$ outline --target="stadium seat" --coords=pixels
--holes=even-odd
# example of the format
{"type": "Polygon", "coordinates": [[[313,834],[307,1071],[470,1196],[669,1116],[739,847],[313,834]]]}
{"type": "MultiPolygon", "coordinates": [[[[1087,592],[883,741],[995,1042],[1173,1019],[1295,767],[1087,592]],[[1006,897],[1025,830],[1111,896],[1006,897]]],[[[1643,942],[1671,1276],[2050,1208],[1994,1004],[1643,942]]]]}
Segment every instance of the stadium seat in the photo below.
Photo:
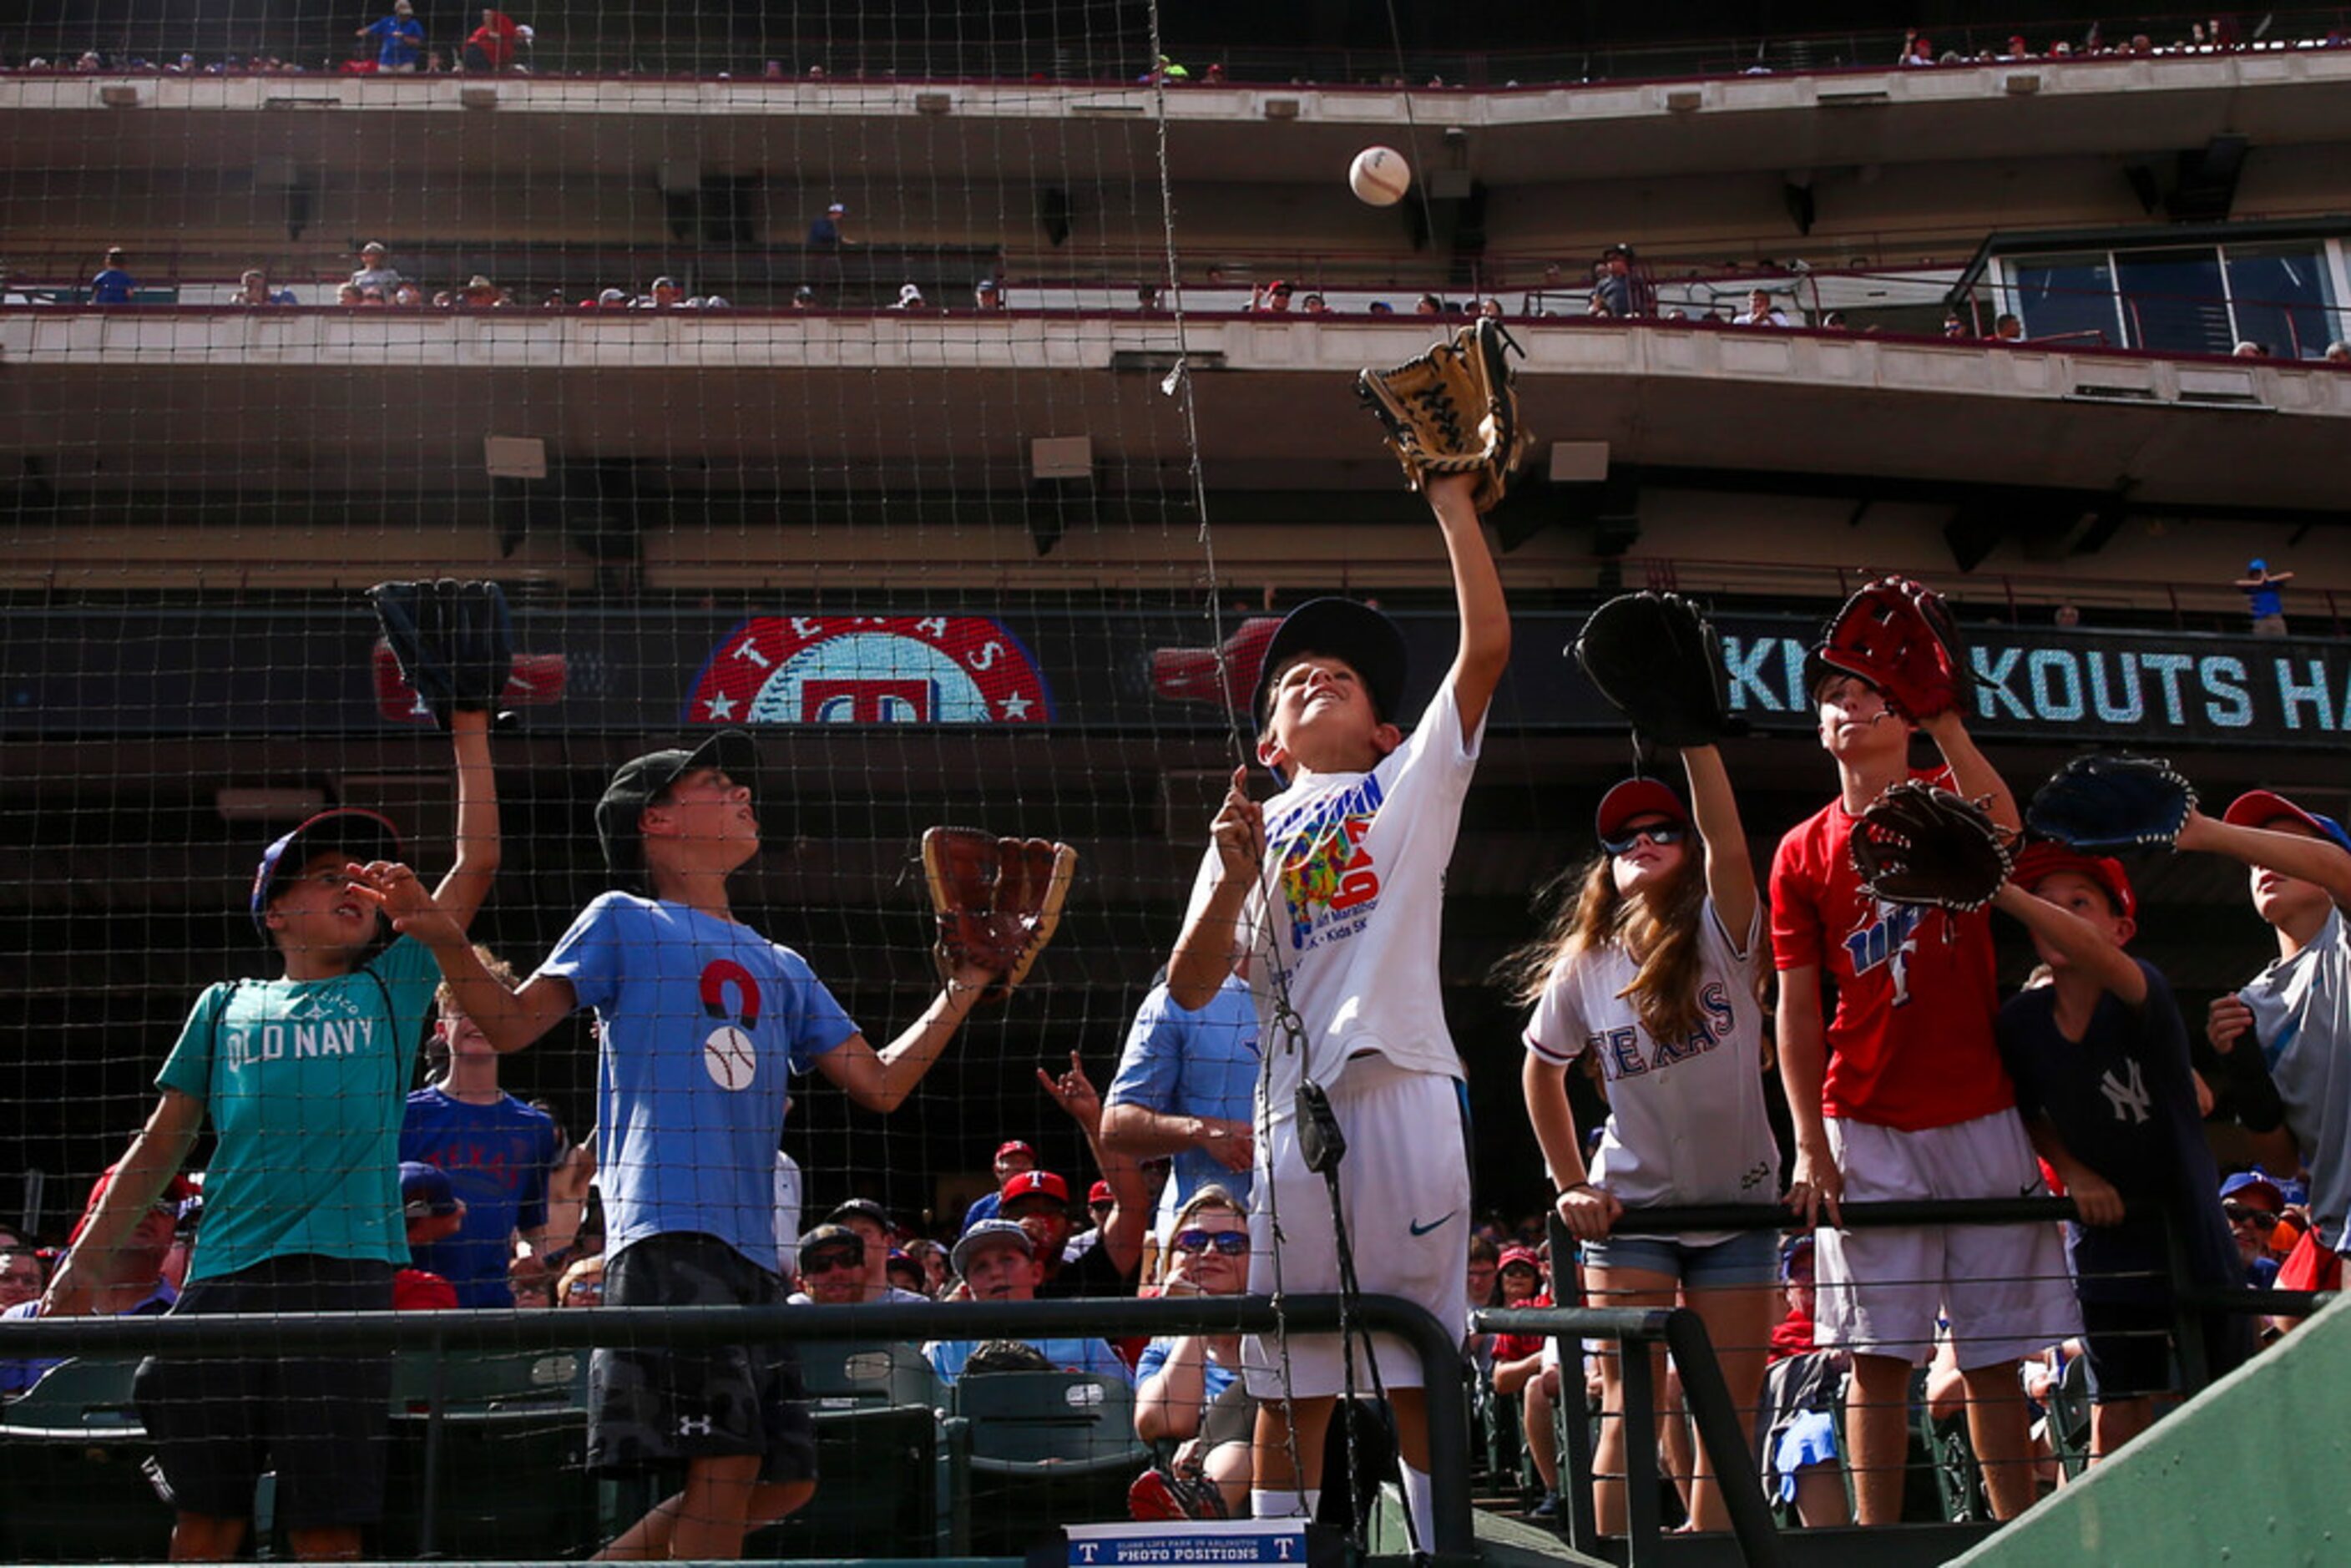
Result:
{"type": "Polygon", "coordinates": [[[898,1406],[935,1408],[944,1403],[944,1391],[918,1347],[909,1343],[891,1342],[832,1342],[803,1343],[799,1350],[806,1393],[819,1409],[898,1406]]]}
{"type": "Polygon", "coordinates": [[[965,1478],[957,1490],[968,1501],[972,1550],[986,1554],[1024,1551],[1040,1521],[1123,1520],[1125,1488],[1151,1458],[1150,1449],[1134,1436],[1133,1390],[1122,1383],[1092,1375],[1060,1370],[968,1375],[952,1389],[951,1411],[968,1424],[968,1452],[955,1456],[965,1478]]]}
{"type": "Polygon", "coordinates": [[[130,1395],[138,1358],[69,1360],[56,1367],[29,1390],[0,1407],[0,1475],[5,1478],[7,1505],[0,1510],[0,1560],[77,1562],[161,1558],[168,1543],[173,1517],[141,1469],[152,1451],[130,1395]]]}
{"type": "Polygon", "coordinates": [[[496,1354],[399,1356],[394,1369],[387,1503],[378,1550],[387,1556],[556,1557],[578,1555],[595,1545],[593,1492],[585,1466],[586,1411],[577,1387],[586,1357],[570,1353],[496,1354]]]}
{"type": "Polygon", "coordinates": [[[747,1555],[782,1558],[922,1558],[966,1554],[949,1454],[949,1427],[929,1406],[908,1404],[853,1409],[819,1408],[815,1417],[820,1482],[815,1499],[798,1514],[747,1541],[747,1555]]]}

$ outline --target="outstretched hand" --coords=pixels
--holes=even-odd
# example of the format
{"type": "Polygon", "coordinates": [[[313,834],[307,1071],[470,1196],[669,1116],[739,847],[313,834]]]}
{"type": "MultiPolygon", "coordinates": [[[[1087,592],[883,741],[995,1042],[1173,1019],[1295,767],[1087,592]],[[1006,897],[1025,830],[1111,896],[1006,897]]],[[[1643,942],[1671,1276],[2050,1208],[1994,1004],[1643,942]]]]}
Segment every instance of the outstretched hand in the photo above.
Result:
{"type": "Polygon", "coordinates": [[[1254,881],[1259,877],[1266,852],[1266,836],[1262,807],[1248,796],[1246,766],[1234,769],[1228,793],[1210,828],[1224,879],[1254,881]]]}
{"type": "Polygon", "coordinates": [[[1072,1051],[1070,1056],[1070,1069],[1057,1077],[1040,1067],[1036,1071],[1041,1087],[1090,1134],[1099,1126],[1102,1112],[1102,1103],[1099,1093],[1084,1071],[1078,1051],[1072,1051]]]}
{"type": "Polygon", "coordinates": [[[352,891],[381,909],[400,935],[413,936],[427,946],[465,943],[465,931],[453,915],[440,907],[414,871],[404,863],[378,861],[363,865],[353,863],[346,867],[352,891]]]}

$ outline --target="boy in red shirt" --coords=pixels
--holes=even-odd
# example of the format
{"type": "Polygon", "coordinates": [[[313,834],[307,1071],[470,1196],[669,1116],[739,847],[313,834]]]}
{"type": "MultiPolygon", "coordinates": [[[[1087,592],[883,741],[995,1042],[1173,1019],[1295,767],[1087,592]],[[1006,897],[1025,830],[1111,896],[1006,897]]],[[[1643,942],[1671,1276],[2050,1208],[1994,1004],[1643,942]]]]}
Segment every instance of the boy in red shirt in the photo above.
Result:
{"type": "MultiPolygon", "coordinates": [[[[2014,798],[1970,737],[1956,707],[1916,723],[1862,676],[1814,665],[1820,741],[1839,767],[1839,796],[1782,840],[1771,877],[1779,1058],[1798,1139],[1790,1201],[1808,1218],[1841,1222],[1839,1202],[2034,1196],[2046,1192],[1995,1044],[1996,988],[1990,917],[1882,903],[1864,894],[1847,852],[1854,819],[1889,785],[1913,776],[1907,759],[1911,736],[1924,729],[1947,765],[1922,777],[1977,800],[2006,829],[2020,823],[2014,798]],[[1823,977],[1835,985],[1834,1014],[1823,1019],[1823,977]]],[[[1938,1313],[1949,1318],[1968,1390],[1970,1434],[1996,1515],[2013,1518],[2033,1500],[2028,1427],[2016,1364],[2030,1349],[2075,1333],[2079,1321],[2056,1226],[1830,1228],[1817,1239],[1820,1343],[1854,1353],[1845,1416],[1860,1523],[1894,1523],[1900,1516],[1911,1371],[1932,1353],[1938,1313]]]]}

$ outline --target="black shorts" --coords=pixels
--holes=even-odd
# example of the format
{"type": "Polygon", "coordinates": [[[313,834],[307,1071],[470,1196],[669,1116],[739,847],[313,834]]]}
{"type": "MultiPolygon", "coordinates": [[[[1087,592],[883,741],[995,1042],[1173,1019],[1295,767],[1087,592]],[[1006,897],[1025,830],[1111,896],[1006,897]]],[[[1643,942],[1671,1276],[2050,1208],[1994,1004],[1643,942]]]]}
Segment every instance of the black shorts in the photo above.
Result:
{"type": "MultiPolygon", "coordinates": [[[[796,1354],[789,1344],[673,1347],[654,1345],[594,1351],[590,1364],[589,1463],[599,1471],[627,1474],[705,1456],[761,1455],[763,1481],[813,1480],[817,1473],[814,1427],[796,1354]]],[[[786,1299],[778,1279],[716,1238],[698,1233],[668,1233],[633,1241],[606,1264],[604,1301],[607,1306],[772,1306],[786,1299]]]]}
{"type": "MultiPolygon", "coordinates": [[[[180,1512],[225,1519],[250,1518],[256,1480],[268,1469],[277,1470],[276,1520],[294,1529],[372,1524],[382,1511],[392,1361],[389,1353],[360,1355],[203,1359],[146,1358],[136,1373],[132,1393],[146,1429],[156,1442],[156,1469],[166,1500],[180,1512]]],[[[171,1315],[391,1310],[393,1268],[387,1262],[289,1254],[187,1287],[171,1315]]]]}
{"type": "Polygon", "coordinates": [[[2162,1303],[2085,1300],[2081,1305],[2090,1393],[2094,1403],[2108,1403],[2167,1392],[2177,1385],[2173,1369],[2173,1312],[2162,1303]]]}

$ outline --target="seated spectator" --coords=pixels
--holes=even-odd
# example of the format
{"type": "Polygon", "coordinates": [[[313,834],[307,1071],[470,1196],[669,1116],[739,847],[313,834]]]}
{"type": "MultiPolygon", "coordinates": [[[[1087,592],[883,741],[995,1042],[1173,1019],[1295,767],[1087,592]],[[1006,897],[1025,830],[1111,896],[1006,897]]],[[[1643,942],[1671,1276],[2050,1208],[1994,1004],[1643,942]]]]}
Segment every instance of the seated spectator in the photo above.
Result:
{"type": "MultiPolygon", "coordinates": [[[[169,1312],[179,1297],[178,1289],[164,1277],[164,1263],[172,1249],[182,1207],[195,1196],[196,1189],[184,1174],[176,1172],[126,1239],[108,1258],[105,1280],[88,1300],[88,1312],[99,1316],[159,1315],[169,1312]]],[[[28,1319],[41,1315],[40,1290],[44,1281],[38,1259],[29,1251],[0,1253],[0,1282],[30,1283],[31,1295],[6,1302],[0,1319],[28,1319]]],[[[0,1362],[0,1396],[18,1394],[28,1388],[63,1357],[0,1362]]],[[[114,1177],[117,1166],[109,1166],[95,1182],[73,1236],[78,1240],[114,1177]]]]}
{"type": "MultiPolygon", "coordinates": [[[[1144,1442],[1177,1444],[1169,1463],[1144,1472],[1129,1490],[1130,1510],[1140,1519],[1221,1518],[1245,1514],[1250,1477],[1254,1406],[1241,1385],[1238,1335],[1183,1334],[1152,1339],[1144,1350],[1136,1369],[1135,1431],[1144,1442]]],[[[1239,1294],[1247,1285],[1249,1239],[1247,1216],[1231,1192],[1214,1185],[1200,1188],[1175,1217],[1172,1240],[1158,1286],[1162,1297],[1239,1294]]]]}
{"type": "Polygon", "coordinates": [[[1954,309],[1949,309],[1946,313],[1942,325],[1942,336],[1946,339],[1959,339],[1970,336],[1968,322],[1954,309]]]}
{"type": "MultiPolygon", "coordinates": [[[[952,1263],[965,1284],[968,1299],[982,1301],[1036,1300],[1040,1273],[1029,1235],[1018,1224],[1007,1219],[991,1219],[974,1227],[958,1240],[952,1253],[952,1263]]],[[[1022,1341],[1038,1351],[1051,1367],[1092,1374],[1131,1385],[1132,1378],[1125,1364],[1107,1343],[1100,1339],[1045,1338],[1022,1341]]],[[[982,1341],[934,1341],[924,1344],[924,1354],[944,1384],[954,1385],[982,1341]]]]}
{"type": "Polygon", "coordinates": [[[402,308],[423,308],[427,302],[421,286],[412,281],[404,280],[392,288],[390,298],[390,303],[392,307],[402,308]]]}
{"type": "Polygon", "coordinates": [[[556,1288],[555,1303],[559,1308],[601,1306],[604,1294],[605,1258],[600,1253],[577,1260],[567,1268],[556,1288]]]}
{"type": "Polygon", "coordinates": [[[1424,293],[1418,299],[1415,308],[1415,313],[1421,316],[1436,316],[1445,314],[1447,309],[1447,302],[1439,296],[1434,293],[1424,293]]]}
{"type": "Polygon", "coordinates": [[[1990,335],[1991,340],[2011,341],[2022,341],[2025,336],[2020,318],[2012,313],[2002,312],[1996,317],[1993,332],[1990,335]]]}
{"type": "Polygon", "coordinates": [[[1391,303],[1383,299],[1374,299],[1367,308],[1367,312],[1371,314],[1390,315],[1395,314],[1395,308],[1391,303]]]}
{"type": "Polygon", "coordinates": [[[1499,1278],[1499,1247],[1490,1235],[1480,1230],[1472,1232],[1468,1241],[1466,1301],[1472,1312],[1496,1303],[1499,1278]]]}
{"type": "Polygon", "coordinates": [[[2268,359],[2273,357],[2270,348],[2262,342],[2248,340],[2238,341],[2232,351],[2232,357],[2252,359],[2268,359]]]}
{"type": "Polygon", "coordinates": [[[915,1238],[906,1243],[905,1252],[914,1260],[924,1277],[920,1289],[922,1294],[934,1299],[940,1298],[952,1281],[952,1272],[946,1248],[937,1241],[928,1238],[915,1238]]]}
{"type": "Polygon", "coordinates": [[[2324,353],[2324,361],[2328,363],[2351,364],[2351,344],[2340,340],[2328,343],[2324,353]]]}
{"type": "Polygon", "coordinates": [[[348,308],[358,308],[363,301],[362,290],[358,284],[348,281],[339,286],[337,293],[337,305],[348,308]]]}
{"type": "Polygon", "coordinates": [[[790,304],[795,310],[810,310],[817,308],[816,295],[813,287],[804,284],[795,288],[790,304]]]}
{"type": "Polygon", "coordinates": [[[1478,310],[1479,317],[1498,320],[1501,319],[1504,314],[1502,306],[1499,298],[1489,297],[1480,301],[1478,310]]]}
{"type": "Polygon", "coordinates": [[[519,26],[503,12],[486,8],[481,13],[481,25],[464,41],[460,55],[461,68],[468,73],[501,73],[513,68],[521,41],[519,26]]]}
{"type": "Polygon", "coordinates": [[[122,247],[112,247],[105,252],[102,268],[93,277],[89,286],[89,303],[95,306],[130,305],[139,284],[126,269],[127,255],[122,247]]]}
{"type": "Polygon", "coordinates": [[[1317,292],[1305,295],[1301,302],[1301,308],[1305,314],[1318,314],[1330,313],[1330,308],[1322,294],[1317,292]]]}
{"type": "Polygon", "coordinates": [[[824,1228],[845,1228],[862,1241],[862,1300],[869,1301],[919,1301],[926,1300],[922,1294],[893,1286],[888,1279],[888,1260],[893,1240],[892,1226],[884,1210],[872,1200],[858,1198],[838,1205],[826,1218],[824,1228]]]}
{"type": "Polygon", "coordinates": [[[651,308],[666,309],[682,308],[685,298],[683,289],[673,277],[662,276],[653,279],[648,294],[638,298],[634,303],[636,308],[651,308]]]}
{"type": "Polygon", "coordinates": [[[902,286],[898,298],[888,308],[902,311],[923,309],[926,308],[926,302],[918,286],[911,281],[902,286]]]}
{"type": "MultiPolygon", "coordinates": [[[[417,1161],[402,1161],[400,1166],[400,1185],[407,1242],[413,1253],[455,1237],[465,1224],[465,1206],[456,1196],[446,1174],[435,1166],[417,1161]]],[[[455,1289],[444,1275],[413,1266],[398,1270],[393,1280],[393,1307],[395,1311],[455,1309],[459,1304],[455,1289]]]]}
{"type": "Polygon", "coordinates": [[[1782,328],[1790,324],[1784,314],[1773,305],[1769,290],[1759,288],[1750,291],[1747,312],[1735,318],[1733,324],[1782,328]]]}
{"type": "Polygon", "coordinates": [[[788,1299],[792,1305],[855,1305],[866,1301],[868,1242],[857,1232],[841,1224],[829,1223],[818,1226],[799,1239],[798,1291],[788,1299]]]}
{"type": "Polygon", "coordinates": [[[886,1261],[887,1277],[893,1288],[928,1300],[927,1281],[924,1266],[908,1251],[893,1249],[888,1255],[886,1261]]]}
{"type": "Polygon", "coordinates": [[[1087,1207],[1092,1224],[1088,1228],[1071,1237],[1062,1250],[1063,1262],[1073,1262],[1095,1247],[1102,1239],[1102,1228],[1115,1207],[1115,1197],[1108,1182],[1097,1180],[1089,1190],[1087,1207]]]}
{"type": "Polygon", "coordinates": [[[1823,329],[1842,331],[1850,329],[1849,320],[1843,310],[1832,310],[1824,314],[1818,324],[1823,329]]]}
{"type": "Polygon", "coordinates": [[[606,287],[601,291],[594,303],[596,308],[629,308],[632,305],[631,297],[619,287],[606,287]]]}
{"type": "Polygon", "coordinates": [[[996,1186],[970,1204],[964,1218],[962,1230],[967,1230],[980,1220],[997,1218],[1003,1186],[1016,1176],[1036,1168],[1038,1162],[1034,1147],[1023,1140],[1006,1140],[998,1147],[992,1159],[992,1167],[996,1186]]]}
{"type": "Polygon", "coordinates": [[[981,311],[1000,311],[1006,308],[1001,289],[992,277],[983,277],[974,287],[975,307],[981,311]]]}
{"type": "Polygon", "coordinates": [[[1788,1313],[1772,1332],[1761,1416],[1764,1482],[1780,1502],[1791,1506],[1807,1529],[1846,1524],[1850,1516],[1840,1459],[1838,1418],[1844,1404],[1845,1360],[1842,1353],[1815,1347],[1814,1239],[1805,1233],[1790,1239],[1782,1249],[1781,1270],[1788,1313]]]}
{"type": "Polygon", "coordinates": [[[1157,310],[1160,307],[1161,291],[1158,286],[1152,284],[1140,284],[1136,289],[1137,309],[1147,312],[1157,310]]]}
{"type": "Polygon", "coordinates": [[[1291,308],[1293,287],[1287,281],[1278,279],[1252,289],[1251,298],[1247,308],[1251,311],[1287,312],[1291,308]]]}
{"type": "MultiPolygon", "coordinates": [[[[1526,1446],[1543,1491],[1530,1516],[1547,1520],[1556,1517],[1559,1505],[1559,1467],[1554,1415],[1561,1387],[1555,1343],[1542,1334],[1501,1333],[1493,1339],[1491,1385],[1498,1397],[1520,1401],[1526,1446]]],[[[1542,1260],[1534,1249],[1515,1244],[1500,1250],[1497,1270],[1502,1307],[1541,1307],[1554,1304],[1550,1295],[1542,1290],[1542,1260]]]]}
{"type": "Polygon", "coordinates": [[[2273,1253],[2273,1241],[2285,1208],[2282,1189],[2259,1170],[2234,1173],[2222,1180],[2219,1191],[2249,1288],[2273,1289],[2281,1261],[2273,1253]]]}
{"type": "Polygon", "coordinates": [[[402,280],[402,275],[388,266],[388,251],[381,242],[369,242],[360,248],[361,266],[350,276],[350,282],[362,291],[371,288],[388,295],[402,280]]]}
{"type": "Polygon", "coordinates": [[[7,1310],[26,1302],[37,1302],[47,1286],[47,1270],[37,1251],[23,1244],[21,1240],[0,1249],[0,1310],[7,1310]]]}
{"type": "Polygon", "coordinates": [[[299,303],[291,290],[273,290],[269,287],[264,271],[259,268],[248,268],[241,276],[239,288],[232,302],[237,306],[256,308],[290,306],[299,303]]]}

